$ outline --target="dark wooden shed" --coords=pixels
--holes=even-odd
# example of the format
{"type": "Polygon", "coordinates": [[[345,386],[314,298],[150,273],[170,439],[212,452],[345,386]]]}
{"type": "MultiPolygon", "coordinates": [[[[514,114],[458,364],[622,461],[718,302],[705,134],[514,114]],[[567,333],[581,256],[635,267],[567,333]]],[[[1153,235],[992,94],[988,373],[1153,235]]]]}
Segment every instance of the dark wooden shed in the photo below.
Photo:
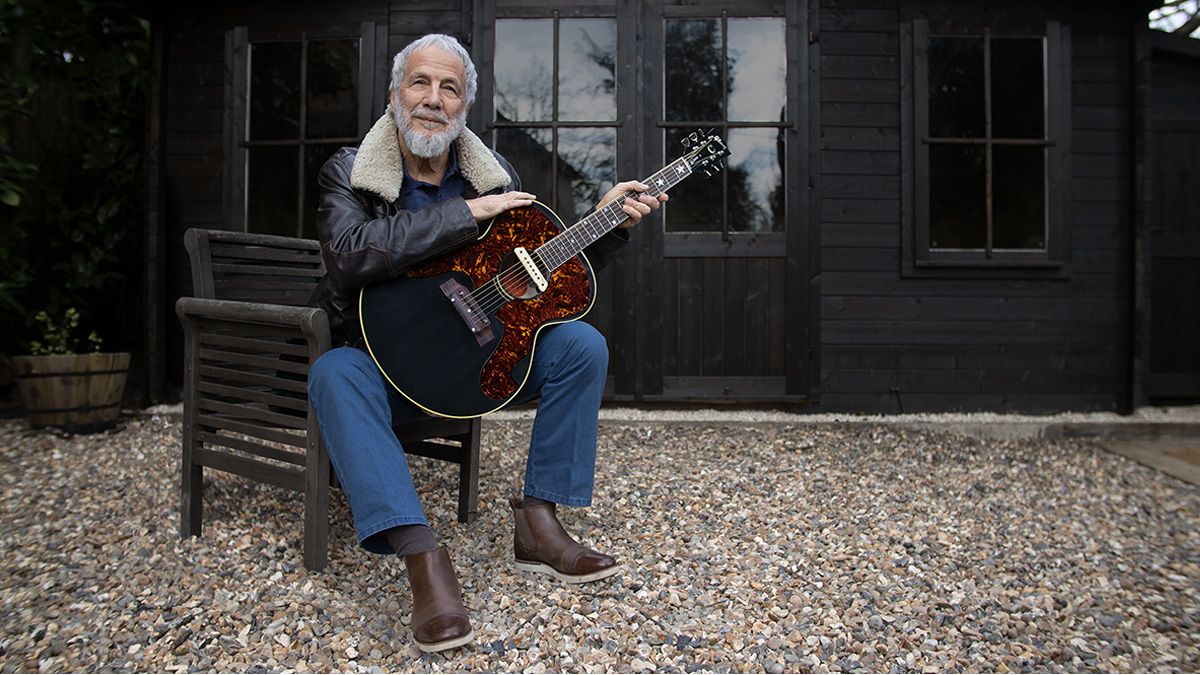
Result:
{"type": "Polygon", "coordinates": [[[597,1],[451,0],[297,3],[252,0],[175,6],[158,17],[156,151],[159,198],[148,241],[152,290],[152,385],[168,392],[179,382],[181,339],[170,305],[190,290],[182,233],[191,226],[313,236],[314,173],[335,148],[356,143],[384,109],[391,56],[422,33],[454,34],[472,51],[481,83],[468,125],[520,167],[525,185],[572,223],[615,180],[646,176],[680,153],[676,141],[695,128],[718,128],[732,151],[728,169],[712,181],[682,184],[663,214],[635,231],[633,244],[600,276],[601,299],[589,318],[608,335],[612,357],[608,397],[615,401],[723,401],[810,404],[815,410],[855,412],[1124,410],[1144,401],[1200,398],[1198,291],[1196,165],[1200,154],[1197,41],[1152,34],[1146,27],[1147,2],[923,2],[900,0],[597,1]]]}

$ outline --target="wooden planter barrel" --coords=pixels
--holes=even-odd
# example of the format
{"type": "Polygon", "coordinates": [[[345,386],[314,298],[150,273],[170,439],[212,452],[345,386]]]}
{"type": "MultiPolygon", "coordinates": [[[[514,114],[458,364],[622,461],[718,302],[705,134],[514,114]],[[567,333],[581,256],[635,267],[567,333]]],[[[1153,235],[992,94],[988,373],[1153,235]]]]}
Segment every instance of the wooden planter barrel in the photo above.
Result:
{"type": "Polygon", "coordinates": [[[71,355],[23,356],[13,357],[13,366],[22,403],[31,424],[36,427],[49,426],[77,433],[97,431],[111,426],[119,416],[130,360],[130,352],[116,353],[95,353],[71,355]]]}

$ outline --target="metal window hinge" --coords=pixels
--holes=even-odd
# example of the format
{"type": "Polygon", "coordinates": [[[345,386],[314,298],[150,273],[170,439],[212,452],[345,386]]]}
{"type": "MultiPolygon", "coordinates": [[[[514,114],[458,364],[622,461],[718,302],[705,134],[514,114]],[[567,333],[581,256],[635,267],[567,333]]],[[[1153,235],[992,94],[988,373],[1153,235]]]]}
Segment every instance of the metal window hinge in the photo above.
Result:
{"type": "Polygon", "coordinates": [[[818,34],[812,31],[808,31],[808,40],[809,44],[813,44],[818,42],[819,38],[818,34]]]}

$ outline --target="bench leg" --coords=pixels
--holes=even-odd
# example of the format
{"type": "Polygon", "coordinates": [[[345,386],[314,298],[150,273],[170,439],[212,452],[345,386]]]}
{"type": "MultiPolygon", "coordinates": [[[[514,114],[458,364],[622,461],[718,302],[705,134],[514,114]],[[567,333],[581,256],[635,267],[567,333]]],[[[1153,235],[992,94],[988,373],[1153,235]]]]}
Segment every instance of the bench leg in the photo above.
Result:
{"type": "MultiPolygon", "coordinates": [[[[310,571],[321,571],[326,566],[328,546],[330,487],[330,464],[323,444],[319,440],[315,443],[310,442],[307,454],[304,517],[304,565],[310,571]]],[[[309,440],[317,435],[310,433],[309,440]]]]}
{"type": "Polygon", "coordinates": [[[481,435],[481,422],[477,419],[472,422],[471,432],[461,437],[463,453],[463,460],[460,466],[459,489],[458,522],[465,524],[470,524],[478,518],[478,494],[479,450],[481,435]]]}
{"type": "Polygon", "coordinates": [[[181,474],[180,517],[180,539],[195,536],[200,536],[202,532],[203,508],[203,466],[191,464],[185,453],[181,474]]]}

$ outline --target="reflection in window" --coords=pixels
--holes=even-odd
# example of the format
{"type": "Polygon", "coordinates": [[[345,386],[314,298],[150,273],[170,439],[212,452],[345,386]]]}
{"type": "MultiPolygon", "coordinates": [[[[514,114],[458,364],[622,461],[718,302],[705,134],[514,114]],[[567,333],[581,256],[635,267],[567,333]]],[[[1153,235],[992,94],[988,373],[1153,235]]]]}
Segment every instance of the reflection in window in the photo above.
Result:
{"type": "Polygon", "coordinates": [[[252,140],[270,140],[296,137],[299,132],[300,102],[297,95],[300,85],[300,64],[301,46],[299,42],[254,44],[251,48],[249,133],[252,140]]]}
{"type": "Polygon", "coordinates": [[[706,183],[704,178],[693,177],[672,189],[673,200],[664,207],[667,232],[777,232],[785,230],[784,191],[786,78],[785,23],[783,18],[693,18],[664,20],[664,156],[669,160],[683,153],[678,141],[697,129],[713,128],[724,137],[730,151],[726,170],[706,183]]]}
{"type": "Polygon", "coordinates": [[[757,121],[766,122],[782,120],[785,101],[786,83],[785,28],[783,20],[767,18],[728,19],[729,121],[757,121]]]}
{"type": "Polygon", "coordinates": [[[784,221],[782,168],[784,159],[783,134],[782,129],[770,128],[753,128],[749,129],[730,129],[727,141],[730,154],[728,161],[729,178],[727,187],[729,194],[729,214],[739,221],[737,230],[768,232],[776,229],[776,224],[782,225],[784,221]]]}
{"type": "Polygon", "coordinates": [[[533,19],[529,20],[497,20],[495,28],[495,109],[497,119],[513,121],[548,121],[553,119],[553,19],[533,19]]]}
{"type": "Polygon", "coordinates": [[[922,141],[928,145],[929,168],[929,249],[980,251],[1005,250],[1045,250],[1047,245],[1047,172],[1045,40],[1041,38],[930,36],[927,53],[928,99],[928,128],[922,141]]]}
{"type": "Polygon", "coordinates": [[[241,145],[247,148],[245,196],[246,231],[316,238],[315,213],[318,191],[316,179],[319,169],[338,147],[358,143],[359,38],[311,40],[304,38],[296,41],[255,43],[250,45],[247,137],[241,145]]]}
{"type": "Polygon", "coordinates": [[[359,57],[357,40],[322,40],[309,42],[307,67],[306,134],[307,138],[351,137],[357,135],[357,90],[359,57]]]}
{"type": "Polygon", "coordinates": [[[535,194],[570,224],[590,212],[604,193],[615,183],[616,121],[616,21],[610,18],[539,19],[500,19],[496,21],[494,147],[515,166],[525,190],[535,194]]]}

